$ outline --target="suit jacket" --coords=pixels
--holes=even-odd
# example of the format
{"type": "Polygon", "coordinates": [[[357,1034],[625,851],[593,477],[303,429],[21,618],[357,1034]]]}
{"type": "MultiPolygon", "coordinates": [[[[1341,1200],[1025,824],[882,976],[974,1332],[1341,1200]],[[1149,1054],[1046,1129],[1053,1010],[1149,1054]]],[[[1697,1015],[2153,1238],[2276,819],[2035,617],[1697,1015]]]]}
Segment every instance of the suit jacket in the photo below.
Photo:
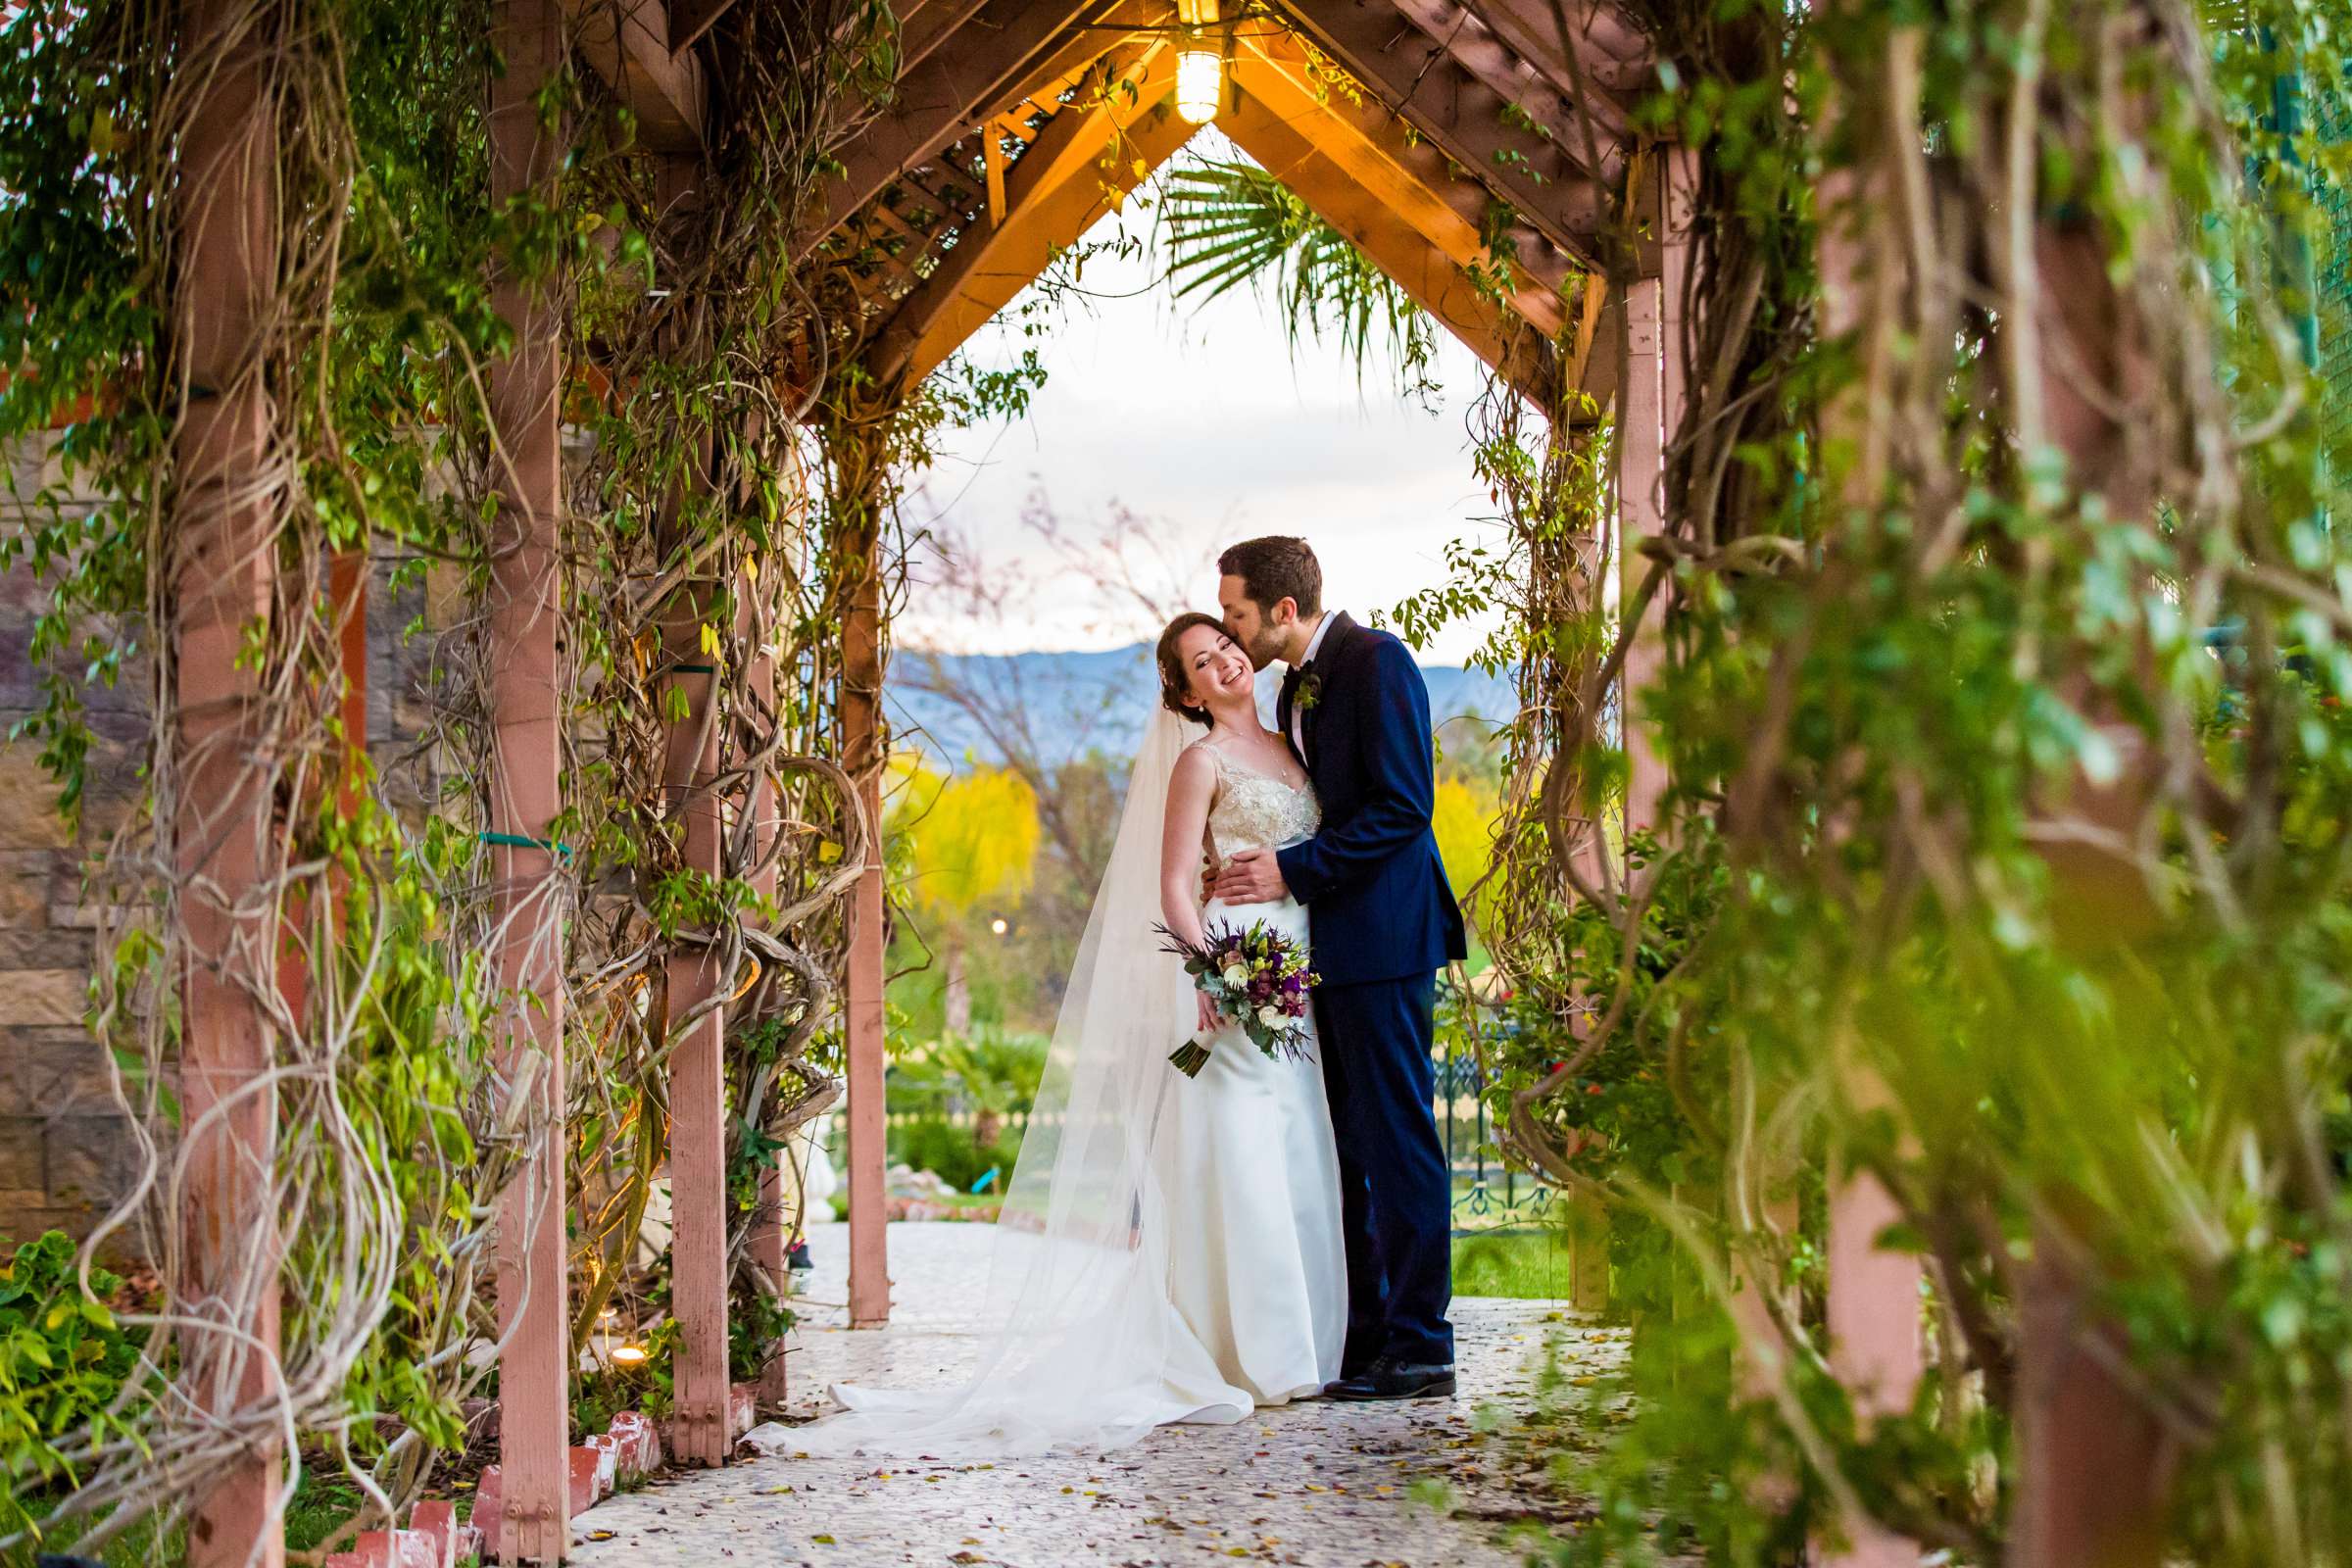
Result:
{"type": "Polygon", "coordinates": [[[1466,954],[1463,920],[1447,884],[1432,825],[1435,792],[1433,737],[1426,685],[1410,654],[1397,638],[1337,613],[1305,674],[1278,706],[1278,724],[1287,736],[1294,707],[1301,705],[1302,760],[1322,801],[1322,829],[1311,839],[1277,854],[1285,883],[1311,913],[1314,967],[1327,984],[1346,985],[1428,975],[1466,954]]]}

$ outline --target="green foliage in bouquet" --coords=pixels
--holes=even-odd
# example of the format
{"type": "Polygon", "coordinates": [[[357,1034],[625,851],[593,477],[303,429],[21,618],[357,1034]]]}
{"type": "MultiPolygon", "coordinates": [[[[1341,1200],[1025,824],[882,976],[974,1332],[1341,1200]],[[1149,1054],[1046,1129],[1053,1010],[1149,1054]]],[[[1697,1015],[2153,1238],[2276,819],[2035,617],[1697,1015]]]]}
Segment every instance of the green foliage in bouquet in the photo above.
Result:
{"type": "MultiPolygon", "coordinates": [[[[1161,924],[1152,928],[1168,938],[1162,950],[1180,956],[1198,988],[1269,1057],[1304,1056],[1311,991],[1319,982],[1303,949],[1260,920],[1244,929],[1227,923],[1206,929],[1200,945],[1186,943],[1161,924]]],[[[1207,1046],[1190,1040],[1169,1055],[1170,1062],[1188,1077],[1196,1076],[1210,1057],[1207,1046]]]]}

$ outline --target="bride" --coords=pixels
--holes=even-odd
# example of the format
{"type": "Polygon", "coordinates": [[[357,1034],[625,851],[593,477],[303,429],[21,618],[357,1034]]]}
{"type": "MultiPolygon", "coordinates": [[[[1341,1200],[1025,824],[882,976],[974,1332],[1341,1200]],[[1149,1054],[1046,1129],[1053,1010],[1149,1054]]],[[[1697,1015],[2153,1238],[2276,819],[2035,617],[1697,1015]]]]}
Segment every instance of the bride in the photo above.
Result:
{"type": "Polygon", "coordinates": [[[960,1386],[912,1391],[835,1386],[842,1412],[794,1431],[782,1446],[804,1452],[992,1457],[1125,1446],[1165,1422],[1235,1423],[1258,1406],[1313,1396],[1338,1376],[1347,1302],[1337,1154],[1318,1061],[1268,1058],[1201,998],[1152,928],[1155,918],[1190,943],[1209,924],[1267,922],[1304,948],[1307,914],[1292,901],[1232,910],[1199,902],[1201,858],[1304,841],[1318,826],[1316,796],[1287,745],[1257,720],[1250,661],[1212,615],[1178,615],[1156,644],[1162,701],[1137,760],[1110,860],[1087,925],[996,1240],[979,1370],[960,1386]],[[1189,1037],[1209,1045],[1209,1062],[1187,1080],[1165,1058],[1189,1037]]]}

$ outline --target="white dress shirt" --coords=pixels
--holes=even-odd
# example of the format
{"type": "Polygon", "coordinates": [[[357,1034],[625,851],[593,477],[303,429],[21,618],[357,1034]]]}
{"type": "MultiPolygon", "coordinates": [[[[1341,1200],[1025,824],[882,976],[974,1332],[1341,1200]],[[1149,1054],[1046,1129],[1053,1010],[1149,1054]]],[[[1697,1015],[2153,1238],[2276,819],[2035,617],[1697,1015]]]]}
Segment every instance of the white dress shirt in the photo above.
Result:
{"type": "MultiPolygon", "coordinates": [[[[1300,662],[1300,667],[1312,662],[1318,655],[1320,647],[1333,622],[1337,612],[1326,611],[1321,617],[1300,662]]],[[[1303,726],[1304,703],[1295,699],[1290,720],[1290,737],[1300,759],[1304,759],[1303,726]]]]}

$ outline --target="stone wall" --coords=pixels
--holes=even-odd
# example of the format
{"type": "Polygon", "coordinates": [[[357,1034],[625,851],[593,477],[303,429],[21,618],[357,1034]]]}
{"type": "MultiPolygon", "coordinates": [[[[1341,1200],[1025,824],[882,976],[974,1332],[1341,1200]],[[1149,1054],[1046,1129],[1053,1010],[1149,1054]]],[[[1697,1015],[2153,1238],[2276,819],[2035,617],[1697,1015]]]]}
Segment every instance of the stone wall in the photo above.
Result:
{"type": "MultiPolygon", "coordinates": [[[[0,1243],[18,1243],[51,1227],[85,1237],[136,1178],[135,1145],[114,1095],[107,1054],[83,1024],[98,919],[83,898],[83,868],[101,854],[140,798],[139,770],[149,739],[151,667],[142,660],[126,667],[117,690],[83,693],[95,738],[88,796],[78,826],[71,829],[57,809],[58,791],[39,761],[36,740],[0,741],[0,1243]]],[[[421,615],[438,625],[453,612],[459,574],[454,567],[435,571],[434,586],[390,593],[382,570],[369,592],[369,747],[378,760],[406,757],[387,792],[404,812],[421,813],[435,785],[430,759],[410,755],[425,710],[418,701],[430,641],[404,633],[421,615]]],[[[32,626],[52,592],[22,565],[0,573],[0,735],[39,705],[39,671],[28,658],[32,626]]],[[[56,476],[39,446],[7,452],[13,489],[0,489],[0,529],[13,534],[25,524],[22,501],[56,476]]],[[[129,1229],[109,1237],[112,1255],[123,1258],[139,1238],[129,1229]]]]}
{"type": "MultiPolygon", "coordinates": [[[[37,740],[0,743],[0,1241],[18,1242],[54,1227],[81,1236],[111,1206],[132,1173],[129,1130],[116,1104],[106,1054],[83,1025],[96,918],[82,898],[82,868],[122,823],[137,790],[136,763],[146,735],[145,664],[127,668],[118,690],[84,694],[95,737],[88,798],[75,828],[59,813],[57,787],[39,761],[37,740]]],[[[28,655],[33,621],[50,601],[50,589],[23,566],[0,573],[0,735],[39,706],[38,674],[28,655]]],[[[46,477],[39,448],[9,453],[14,493],[0,496],[0,526],[13,533],[24,524],[15,495],[34,493],[46,477]]]]}

